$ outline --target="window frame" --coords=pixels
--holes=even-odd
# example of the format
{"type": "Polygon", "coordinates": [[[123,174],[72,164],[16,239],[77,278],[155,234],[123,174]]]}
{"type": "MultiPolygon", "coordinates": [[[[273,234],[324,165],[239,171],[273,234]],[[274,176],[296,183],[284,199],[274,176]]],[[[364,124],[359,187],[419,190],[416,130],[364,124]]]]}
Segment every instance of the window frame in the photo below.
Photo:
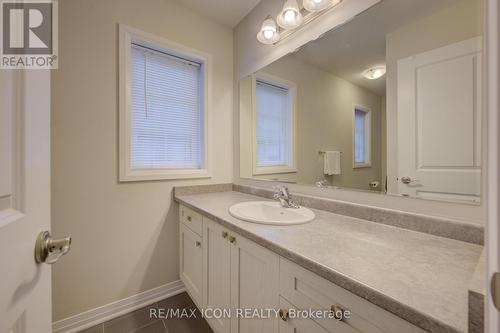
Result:
{"type": "Polygon", "coordinates": [[[353,123],[352,140],[353,149],[352,150],[353,165],[353,169],[362,168],[367,168],[371,167],[372,140],[372,111],[370,108],[357,104],[353,105],[352,122],[353,123]],[[356,162],[356,155],[355,157],[356,149],[356,111],[360,111],[365,113],[365,142],[365,161],[361,163],[356,162]]]}
{"type": "Polygon", "coordinates": [[[297,105],[297,85],[295,82],[289,81],[273,75],[263,72],[259,72],[259,73],[252,75],[252,171],[253,175],[265,175],[274,174],[295,173],[298,171],[297,166],[297,155],[296,151],[297,147],[297,141],[296,137],[297,127],[296,115],[297,105]],[[287,98],[291,114],[291,134],[290,162],[288,165],[270,166],[257,166],[257,137],[256,133],[257,129],[257,108],[256,93],[257,81],[262,81],[281,87],[286,88],[289,93],[287,98]]]}
{"type": "Polygon", "coordinates": [[[211,102],[212,59],[209,54],[184,46],[166,39],[119,23],[119,178],[119,182],[137,181],[183,179],[211,178],[211,169],[209,125],[211,124],[211,114],[210,110],[211,102]],[[203,118],[203,147],[202,167],[194,169],[188,168],[153,168],[147,167],[131,168],[131,98],[131,51],[132,43],[138,44],[200,63],[203,88],[202,108],[203,118]]]}

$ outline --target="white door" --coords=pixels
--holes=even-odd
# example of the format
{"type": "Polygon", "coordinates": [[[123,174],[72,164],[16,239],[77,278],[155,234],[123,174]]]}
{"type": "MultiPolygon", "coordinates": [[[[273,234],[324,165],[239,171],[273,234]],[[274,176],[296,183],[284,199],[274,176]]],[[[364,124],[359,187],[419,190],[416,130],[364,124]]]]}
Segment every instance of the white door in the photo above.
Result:
{"type": "MultiPolygon", "coordinates": [[[[279,305],[279,256],[272,252],[242,237],[232,234],[231,243],[231,309],[278,309],[279,305]]],[[[270,315],[270,318],[243,318],[236,316],[231,317],[231,333],[277,333],[279,330],[279,324],[277,319],[273,313],[264,313],[264,316],[270,315]]]]}
{"type": "Polygon", "coordinates": [[[2,269],[0,280],[0,333],[27,333],[51,333],[51,273],[50,266],[46,264],[36,264],[34,257],[35,240],[42,230],[49,230],[50,224],[50,75],[48,71],[42,70],[31,71],[9,70],[2,69],[0,73],[0,228],[0,262],[2,269]]]}
{"type": "Polygon", "coordinates": [[[212,316],[211,310],[216,309],[230,309],[230,247],[228,231],[217,223],[203,217],[203,252],[205,255],[203,262],[203,280],[205,284],[203,286],[203,305],[207,312],[208,317],[206,318],[214,330],[218,333],[230,333],[230,319],[226,316],[212,316]]]}
{"type": "Polygon", "coordinates": [[[481,178],[481,118],[482,100],[481,96],[482,50],[482,38],[478,37],[403,59],[398,62],[398,172],[399,195],[446,200],[474,202],[479,200],[481,178]]]}

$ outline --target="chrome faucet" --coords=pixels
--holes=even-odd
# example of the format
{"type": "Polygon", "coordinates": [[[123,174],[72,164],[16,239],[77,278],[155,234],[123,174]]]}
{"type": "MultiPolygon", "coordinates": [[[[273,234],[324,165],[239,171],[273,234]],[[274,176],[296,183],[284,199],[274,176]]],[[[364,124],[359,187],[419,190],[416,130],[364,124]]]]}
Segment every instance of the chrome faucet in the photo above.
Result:
{"type": "Polygon", "coordinates": [[[328,182],[325,178],[324,180],[319,181],[315,183],[316,187],[321,188],[328,188],[329,186],[328,182]]]}
{"type": "Polygon", "coordinates": [[[279,200],[281,206],[285,208],[292,208],[297,209],[301,207],[298,204],[293,201],[287,187],[285,186],[275,186],[272,188],[276,191],[275,192],[273,196],[274,199],[279,200]]]}

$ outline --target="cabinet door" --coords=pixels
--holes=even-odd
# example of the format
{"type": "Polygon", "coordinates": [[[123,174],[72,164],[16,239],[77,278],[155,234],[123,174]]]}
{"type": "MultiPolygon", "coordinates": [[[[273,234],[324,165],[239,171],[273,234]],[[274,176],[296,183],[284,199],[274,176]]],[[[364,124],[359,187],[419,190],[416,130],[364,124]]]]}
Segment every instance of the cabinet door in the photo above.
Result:
{"type": "MultiPolygon", "coordinates": [[[[232,309],[278,309],[279,305],[279,256],[276,254],[238,235],[230,234],[231,250],[231,305],[232,309]]],[[[243,318],[233,315],[231,321],[231,333],[277,333],[279,329],[279,322],[272,311],[269,318],[243,318]]]]}
{"type": "Polygon", "coordinates": [[[201,237],[196,234],[184,225],[181,222],[180,227],[180,278],[184,283],[189,294],[199,308],[202,303],[202,264],[203,260],[202,243],[201,237]]]}
{"type": "MultiPolygon", "coordinates": [[[[208,310],[206,314],[211,315],[210,309],[230,309],[230,244],[228,240],[228,231],[218,224],[204,217],[203,218],[203,252],[205,256],[203,265],[204,297],[204,308],[208,310]]],[[[230,333],[230,319],[223,316],[220,318],[211,317],[206,318],[217,333],[230,333]]]]}
{"type": "MultiPolygon", "coordinates": [[[[285,318],[279,320],[279,333],[329,333],[329,331],[324,328],[317,323],[310,319],[306,318],[285,318]]],[[[294,307],[288,302],[284,299],[280,297],[280,310],[288,311],[294,307]]]]}

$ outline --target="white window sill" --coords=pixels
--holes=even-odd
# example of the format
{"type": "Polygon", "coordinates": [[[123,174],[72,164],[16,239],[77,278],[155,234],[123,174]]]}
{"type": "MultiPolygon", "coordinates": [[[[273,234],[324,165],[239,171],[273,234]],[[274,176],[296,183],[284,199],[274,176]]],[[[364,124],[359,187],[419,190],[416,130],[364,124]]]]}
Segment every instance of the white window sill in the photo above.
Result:
{"type": "Polygon", "coordinates": [[[172,170],[164,169],[132,169],[120,174],[120,182],[144,181],[163,180],[190,179],[195,179],[210,178],[212,177],[208,170],[204,169],[170,169],[172,170]]]}
{"type": "Polygon", "coordinates": [[[281,166],[277,167],[258,167],[254,168],[253,173],[253,175],[263,175],[276,174],[297,173],[298,171],[296,168],[292,167],[286,167],[281,166]]]}
{"type": "Polygon", "coordinates": [[[369,168],[371,167],[371,163],[356,163],[353,165],[353,169],[369,168]]]}

